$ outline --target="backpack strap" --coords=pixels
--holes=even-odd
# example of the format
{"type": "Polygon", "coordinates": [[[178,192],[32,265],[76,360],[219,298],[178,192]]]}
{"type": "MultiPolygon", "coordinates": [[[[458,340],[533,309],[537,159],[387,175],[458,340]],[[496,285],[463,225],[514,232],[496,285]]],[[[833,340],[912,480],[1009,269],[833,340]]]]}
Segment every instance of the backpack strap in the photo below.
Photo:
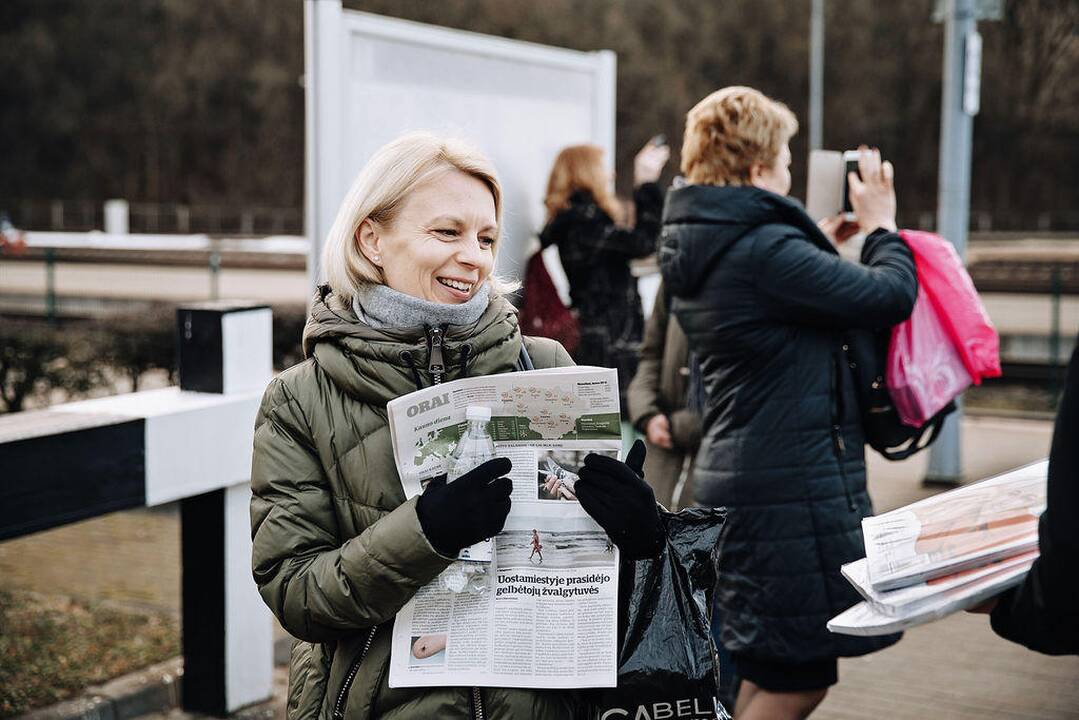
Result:
{"type": "Polygon", "coordinates": [[[535,369],[534,365],[525,345],[524,339],[522,338],[519,356],[517,362],[516,371],[529,371],[535,369]]]}
{"type": "Polygon", "coordinates": [[[954,401],[950,403],[918,430],[916,434],[905,447],[898,449],[887,449],[879,451],[885,458],[891,461],[897,461],[904,460],[917,453],[929,447],[938,437],[949,414],[957,408],[954,401]]]}

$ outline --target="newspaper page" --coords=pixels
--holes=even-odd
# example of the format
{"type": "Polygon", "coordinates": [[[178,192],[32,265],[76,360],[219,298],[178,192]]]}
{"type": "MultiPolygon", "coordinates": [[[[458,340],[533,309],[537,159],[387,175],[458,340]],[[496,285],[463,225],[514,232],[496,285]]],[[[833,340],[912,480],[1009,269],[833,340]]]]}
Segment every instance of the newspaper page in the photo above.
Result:
{"type": "Polygon", "coordinates": [[[892,590],[920,583],[1035,549],[1038,541],[1038,522],[1046,501],[1047,461],[1041,461],[990,479],[947,492],[862,521],[866,552],[868,578],[872,588],[877,591],[892,590]]]}
{"type": "Polygon", "coordinates": [[[990,563],[984,566],[969,569],[892,591],[878,591],[873,589],[868,579],[867,562],[863,559],[844,565],[841,569],[843,575],[852,584],[876,612],[893,617],[907,616],[939,602],[946,592],[960,588],[994,575],[1000,578],[999,571],[1021,567],[1028,570],[1039,555],[1038,551],[1034,550],[990,563]]]}
{"type": "Polygon", "coordinates": [[[994,569],[977,580],[936,594],[931,601],[920,605],[913,610],[895,615],[890,615],[880,611],[868,601],[863,601],[833,618],[827,624],[828,629],[833,633],[861,636],[873,636],[893,633],[940,619],[955,612],[973,607],[1022,582],[1029,570],[1033,559],[1020,563],[1014,563],[994,569]]]}
{"type": "Polygon", "coordinates": [[[444,572],[448,577],[471,571],[469,590],[451,593],[438,579],[421,589],[396,617],[392,639],[389,685],[395,687],[464,685],[533,688],[615,687],[617,660],[616,635],[619,554],[604,532],[582,509],[573,492],[577,471],[590,451],[617,457],[621,449],[620,407],[616,371],[590,367],[568,367],[463,379],[430,387],[391,401],[387,409],[395,460],[407,498],[421,493],[431,479],[446,472],[447,461],[466,427],[465,408],[480,404],[492,409],[490,428],[497,454],[511,459],[512,507],[503,531],[491,541],[490,563],[457,560],[444,572]]]}

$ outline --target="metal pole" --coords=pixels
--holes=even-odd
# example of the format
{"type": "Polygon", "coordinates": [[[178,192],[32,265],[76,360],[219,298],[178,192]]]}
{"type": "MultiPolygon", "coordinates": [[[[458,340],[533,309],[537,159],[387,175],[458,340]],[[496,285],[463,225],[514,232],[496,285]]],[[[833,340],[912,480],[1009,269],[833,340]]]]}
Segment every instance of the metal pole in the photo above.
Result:
{"type": "MultiPolygon", "coordinates": [[[[969,225],[971,152],[973,116],[977,109],[964,94],[970,88],[971,78],[966,78],[966,54],[976,32],[974,0],[951,0],[945,22],[945,32],[938,198],[938,232],[954,244],[960,257],[964,257],[969,225]]],[[[930,451],[929,465],[925,483],[959,484],[962,478],[960,439],[960,423],[962,416],[962,405],[957,398],[958,409],[945,422],[941,434],[930,451]]]]}
{"type": "Polygon", "coordinates": [[[1059,263],[1054,263],[1051,273],[1051,309],[1049,346],[1050,398],[1050,402],[1054,408],[1058,401],[1058,393],[1060,388],[1059,367],[1060,332],[1061,310],[1061,275],[1059,263]]]}
{"type": "Polygon", "coordinates": [[[212,248],[209,257],[210,281],[210,300],[217,301],[220,297],[220,278],[221,254],[216,248],[212,248]]]}
{"type": "Polygon", "coordinates": [[[45,248],[46,282],[46,315],[47,319],[50,324],[55,324],[57,319],[55,276],[55,258],[56,254],[54,248],[45,248]]]}
{"type": "Polygon", "coordinates": [[[810,86],[809,109],[809,150],[821,149],[823,145],[822,137],[823,133],[823,77],[824,55],[824,0],[812,0],[810,31],[810,86]]]}

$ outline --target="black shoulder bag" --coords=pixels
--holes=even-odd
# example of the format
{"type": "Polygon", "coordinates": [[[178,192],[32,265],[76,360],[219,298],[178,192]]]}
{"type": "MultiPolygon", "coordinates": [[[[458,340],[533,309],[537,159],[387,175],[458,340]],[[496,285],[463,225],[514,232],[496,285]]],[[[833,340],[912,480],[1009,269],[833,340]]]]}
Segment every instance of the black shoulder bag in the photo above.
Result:
{"type": "Polygon", "coordinates": [[[871,447],[888,460],[895,461],[903,460],[928,447],[937,439],[947,415],[957,408],[952,401],[920,427],[912,427],[901,422],[886,386],[885,377],[890,330],[876,331],[857,330],[844,335],[844,348],[857,390],[865,439],[871,447]]]}

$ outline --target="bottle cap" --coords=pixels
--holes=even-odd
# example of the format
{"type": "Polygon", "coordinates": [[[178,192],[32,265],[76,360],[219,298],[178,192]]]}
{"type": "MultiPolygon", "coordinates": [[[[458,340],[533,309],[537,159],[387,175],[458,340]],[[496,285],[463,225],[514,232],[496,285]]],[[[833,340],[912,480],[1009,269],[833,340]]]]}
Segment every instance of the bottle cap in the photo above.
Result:
{"type": "Polygon", "coordinates": [[[466,420],[472,421],[473,420],[490,421],[492,414],[490,408],[485,406],[468,406],[466,409],[466,420]]]}

